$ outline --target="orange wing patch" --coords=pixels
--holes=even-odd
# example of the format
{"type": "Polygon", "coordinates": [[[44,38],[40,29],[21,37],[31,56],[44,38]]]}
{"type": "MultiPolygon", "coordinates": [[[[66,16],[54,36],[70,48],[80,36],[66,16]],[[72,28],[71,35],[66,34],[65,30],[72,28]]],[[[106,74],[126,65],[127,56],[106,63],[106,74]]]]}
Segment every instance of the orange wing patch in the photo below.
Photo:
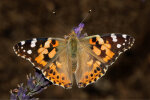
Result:
{"type": "Polygon", "coordinates": [[[100,77],[104,75],[104,67],[102,67],[102,63],[101,62],[97,60],[97,62],[96,60],[93,64],[93,66],[91,66],[92,68],[90,72],[85,72],[83,76],[79,82],[78,85],[80,88],[83,87],[87,86],[89,84],[94,82],[100,78],[100,77]]]}
{"type": "Polygon", "coordinates": [[[99,49],[95,46],[93,46],[93,51],[96,55],[100,55],[101,54],[101,50],[99,49]]]}
{"type": "MultiPolygon", "coordinates": [[[[114,54],[107,46],[103,45],[101,47],[101,50],[105,50],[107,52],[105,52],[107,56],[106,56],[109,61],[114,55],[114,54]]],[[[104,58],[105,60],[105,57],[104,58]]]]}
{"type": "Polygon", "coordinates": [[[59,44],[60,43],[56,40],[52,40],[51,43],[53,46],[53,47],[57,47],[59,44]]]}
{"type": "Polygon", "coordinates": [[[89,38],[89,43],[93,45],[97,44],[96,43],[96,41],[93,41],[92,37],[90,40],[89,38]]]}
{"type": "Polygon", "coordinates": [[[91,60],[87,62],[87,64],[90,68],[91,67],[93,63],[93,59],[91,59],[91,60]]]}
{"type": "Polygon", "coordinates": [[[55,48],[48,54],[49,56],[49,58],[53,58],[55,56],[56,52],[56,48],[55,48]]]}
{"type": "Polygon", "coordinates": [[[42,67],[37,66],[40,68],[38,69],[41,69],[48,64],[48,60],[49,62],[51,58],[52,59],[56,54],[56,47],[59,45],[57,40],[54,40],[48,39],[43,45],[41,44],[39,49],[37,51],[39,55],[39,56],[36,57],[35,60],[37,63],[42,65],[42,67]]]}
{"type": "Polygon", "coordinates": [[[43,65],[44,66],[48,63],[43,60],[44,58],[44,54],[48,54],[48,50],[46,49],[44,49],[43,52],[41,52],[39,56],[35,58],[35,61],[38,63],[43,65]]]}
{"type": "Polygon", "coordinates": [[[49,67],[49,68],[44,71],[43,74],[45,74],[45,77],[53,83],[53,84],[63,86],[61,87],[67,88],[71,88],[72,87],[72,83],[71,82],[64,73],[61,73],[57,71],[57,67],[61,67],[61,64],[58,62],[55,63],[57,64],[52,63],[49,67]]]}
{"type": "Polygon", "coordinates": [[[113,54],[115,53],[111,51],[111,45],[108,41],[104,42],[104,40],[100,37],[94,37],[90,39],[89,38],[89,43],[92,44],[92,50],[95,54],[99,56],[106,62],[107,62],[112,59],[115,54],[113,54]]]}

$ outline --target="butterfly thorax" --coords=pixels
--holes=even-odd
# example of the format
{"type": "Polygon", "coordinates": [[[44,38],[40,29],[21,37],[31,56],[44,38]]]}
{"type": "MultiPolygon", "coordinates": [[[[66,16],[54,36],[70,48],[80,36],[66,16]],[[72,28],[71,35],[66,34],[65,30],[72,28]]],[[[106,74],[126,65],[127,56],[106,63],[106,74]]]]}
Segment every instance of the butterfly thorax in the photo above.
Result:
{"type": "Polygon", "coordinates": [[[77,62],[77,45],[78,39],[75,33],[73,32],[72,32],[69,37],[68,40],[68,48],[69,54],[72,64],[72,71],[74,72],[76,70],[77,62]]]}

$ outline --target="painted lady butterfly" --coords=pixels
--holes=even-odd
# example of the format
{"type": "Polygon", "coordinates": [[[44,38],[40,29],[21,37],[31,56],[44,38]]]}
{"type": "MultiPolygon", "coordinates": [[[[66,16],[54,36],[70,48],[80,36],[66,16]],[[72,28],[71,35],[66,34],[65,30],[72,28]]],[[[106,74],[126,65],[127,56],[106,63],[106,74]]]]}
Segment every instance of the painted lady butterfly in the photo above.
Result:
{"type": "Polygon", "coordinates": [[[28,60],[33,64],[35,68],[41,71],[45,78],[54,84],[57,85],[61,86],[65,88],[71,88],[73,83],[73,75],[75,75],[76,82],[79,88],[84,87],[85,87],[91,83],[95,82],[105,74],[109,66],[114,63],[114,62],[122,52],[123,52],[130,48],[133,44],[135,40],[134,38],[128,35],[124,34],[114,34],[116,33],[106,34],[101,36],[97,35],[82,37],[80,33],[85,25],[81,22],[78,27],[76,27],[71,31],[70,35],[63,39],[59,38],[34,38],[31,40],[22,41],[14,46],[14,50],[17,55],[28,60]]]}

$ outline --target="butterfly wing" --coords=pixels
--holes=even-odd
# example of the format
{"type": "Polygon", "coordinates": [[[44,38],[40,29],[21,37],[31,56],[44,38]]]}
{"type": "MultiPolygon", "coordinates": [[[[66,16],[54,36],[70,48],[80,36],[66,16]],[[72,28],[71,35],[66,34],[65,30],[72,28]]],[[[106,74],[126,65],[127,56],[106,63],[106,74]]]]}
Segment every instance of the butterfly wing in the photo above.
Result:
{"type": "Polygon", "coordinates": [[[71,62],[69,56],[70,55],[67,55],[67,48],[66,42],[64,39],[56,38],[35,38],[31,40],[22,41],[14,46],[14,50],[17,55],[30,61],[35,67],[36,68],[42,72],[46,79],[47,79],[52,82],[54,83],[52,84],[63,86],[61,87],[70,88],[72,85],[72,81],[71,62]]]}
{"type": "Polygon", "coordinates": [[[79,52],[77,56],[77,68],[75,72],[75,76],[77,84],[79,88],[84,87],[91,83],[95,82],[97,80],[102,76],[103,76],[107,68],[105,67],[104,63],[102,63],[98,57],[98,59],[94,56],[96,55],[92,55],[87,48],[80,46],[78,50],[79,50],[79,52]]]}
{"type": "Polygon", "coordinates": [[[109,65],[113,64],[114,62],[119,56],[121,54],[127,50],[131,48],[135,41],[135,39],[131,36],[124,34],[117,34],[113,33],[111,34],[107,34],[103,35],[100,39],[101,39],[103,40],[101,44],[100,45],[102,44],[106,46],[108,48],[103,47],[105,46],[101,47],[101,51],[104,53],[101,53],[102,58],[104,59],[106,64],[109,65]],[[115,54],[112,56],[111,57],[111,53],[109,53],[109,51],[115,54]],[[102,55],[105,54],[107,55],[102,55]]]}
{"type": "Polygon", "coordinates": [[[114,34],[109,34],[103,35],[101,38],[99,35],[89,36],[91,37],[86,37],[80,40],[80,42],[78,48],[78,65],[75,73],[76,79],[79,88],[80,87],[84,87],[91,83],[95,82],[97,80],[106,73],[107,70],[109,65],[110,65],[118,58],[119,54],[120,54],[131,47],[132,46],[134,42],[134,38],[128,35],[124,34],[116,34],[112,33],[114,34]]]}

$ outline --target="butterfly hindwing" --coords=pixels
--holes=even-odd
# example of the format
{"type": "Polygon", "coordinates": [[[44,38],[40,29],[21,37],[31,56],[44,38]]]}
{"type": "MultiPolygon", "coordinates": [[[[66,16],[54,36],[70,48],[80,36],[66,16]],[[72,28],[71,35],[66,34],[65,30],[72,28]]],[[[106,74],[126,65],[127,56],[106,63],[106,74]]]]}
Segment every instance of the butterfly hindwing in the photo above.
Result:
{"type": "Polygon", "coordinates": [[[101,62],[91,54],[90,54],[86,48],[87,47],[79,46],[78,51],[78,62],[77,60],[78,64],[76,65],[78,65],[76,70],[75,72],[75,76],[77,84],[79,88],[85,87],[91,83],[93,83],[98,80],[98,79],[104,75],[107,69],[104,64],[104,63],[101,62]]]}
{"type": "Polygon", "coordinates": [[[54,84],[59,85],[65,88],[71,88],[72,86],[72,80],[73,82],[72,75],[72,65],[71,58],[68,57],[71,57],[66,54],[68,53],[67,49],[63,49],[65,50],[62,50],[58,57],[55,58],[57,59],[53,61],[48,67],[48,68],[43,71],[44,76],[54,84]]]}
{"type": "Polygon", "coordinates": [[[66,43],[64,39],[56,38],[35,38],[31,40],[22,41],[14,46],[14,50],[18,56],[22,56],[21,57],[26,59],[30,61],[35,67],[36,68],[42,72],[46,79],[47,79],[57,85],[59,85],[67,88],[71,87],[71,80],[72,82],[71,76],[69,71],[66,71],[69,70],[68,64],[71,62],[65,62],[69,59],[67,58],[66,54],[67,50],[66,47],[66,43]],[[62,59],[66,61],[63,62],[62,59]],[[66,70],[64,70],[65,68],[66,70]]]}
{"type": "Polygon", "coordinates": [[[78,41],[78,45],[77,62],[77,68],[75,72],[75,76],[77,84],[79,88],[85,87],[91,83],[93,83],[97,81],[98,79],[104,75],[107,69],[107,68],[100,57],[96,56],[98,55],[96,54],[92,51],[91,44],[89,42],[90,39],[94,37],[92,36],[88,36],[90,37],[86,37],[82,39],[81,38],[79,42],[78,41]]]}

